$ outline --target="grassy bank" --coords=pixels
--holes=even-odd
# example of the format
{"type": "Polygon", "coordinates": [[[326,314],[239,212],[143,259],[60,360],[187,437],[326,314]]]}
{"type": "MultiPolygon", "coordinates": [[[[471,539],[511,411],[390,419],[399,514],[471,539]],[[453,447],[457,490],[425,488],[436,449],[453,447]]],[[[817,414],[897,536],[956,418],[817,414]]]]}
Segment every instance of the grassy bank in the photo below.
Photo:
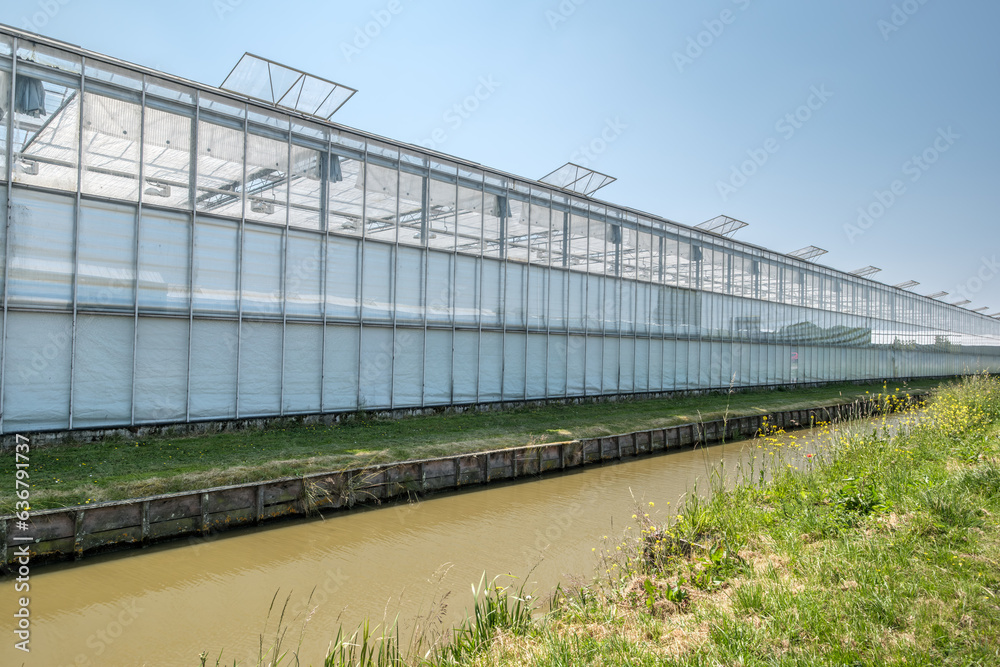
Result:
{"type": "MultiPolygon", "coordinates": [[[[721,474],[713,478],[714,494],[706,501],[693,494],[674,512],[660,517],[654,507],[639,507],[622,539],[594,547],[600,563],[596,579],[586,586],[556,592],[551,612],[529,621],[524,593],[481,584],[467,621],[450,636],[412,642],[410,651],[365,626],[362,634],[339,637],[324,665],[476,665],[480,666],[675,665],[1000,665],[1000,393],[1000,380],[982,375],[939,389],[926,411],[909,416],[891,428],[865,426],[835,437],[826,449],[775,448],[768,437],[760,438],[758,457],[737,473],[738,485],[727,489],[721,474]]],[[[300,664],[292,650],[278,664],[300,664]]]]}
{"type": "MultiPolygon", "coordinates": [[[[397,420],[377,419],[365,414],[331,426],[289,423],[264,429],[186,437],[160,436],[138,440],[117,438],[95,443],[58,445],[33,449],[31,456],[32,507],[39,510],[242,483],[385,462],[439,456],[629,432],[730,415],[751,415],[855,400],[884,390],[882,383],[865,386],[846,384],[789,391],[759,391],[638,401],[551,406],[504,411],[418,416],[397,420]]],[[[11,513],[15,499],[12,488],[0,490],[0,513],[11,513]]],[[[0,473],[13,477],[15,463],[13,453],[3,455],[0,473]]],[[[936,386],[935,380],[899,385],[900,391],[924,389],[936,386]]]]}
{"type": "Polygon", "coordinates": [[[480,665],[660,665],[1000,665],[1000,381],[980,376],[940,391],[928,411],[893,433],[864,431],[832,450],[811,455],[789,451],[770,458],[774,478],[760,483],[757,471],[745,470],[740,485],[730,492],[719,488],[708,502],[688,501],[679,513],[659,522],[637,511],[637,523],[618,544],[605,550],[600,578],[592,585],[558,595],[553,614],[524,632],[499,631],[474,663],[480,665]]]}

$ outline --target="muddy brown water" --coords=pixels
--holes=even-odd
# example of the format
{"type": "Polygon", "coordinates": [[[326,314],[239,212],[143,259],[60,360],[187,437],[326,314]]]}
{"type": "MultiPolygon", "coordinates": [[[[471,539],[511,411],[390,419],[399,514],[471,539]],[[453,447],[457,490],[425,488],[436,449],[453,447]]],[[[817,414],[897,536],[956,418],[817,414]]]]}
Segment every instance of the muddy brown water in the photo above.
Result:
{"type": "MultiPolygon", "coordinates": [[[[9,630],[0,641],[0,665],[79,666],[199,665],[199,653],[208,651],[211,666],[222,651],[222,664],[256,665],[262,632],[265,648],[273,641],[278,612],[287,598],[285,649],[295,649],[307,615],[300,651],[303,665],[320,665],[339,625],[353,629],[366,617],[377,620],[398,618],[405,639],[415,620],[428,617],[432,608],[445,625],[458,620],[472,599],[471,587],[485,572],[523,577],[538,600],[546,600],[557,583],[581,582],[592,576],[604,537],[621,539],[638,503],[663,518],[685,493],[707,489],[709,476],[723,461],[728,472],[764,453],[753,440],[646,457],[533,480],[432,497],[416,503],[392,505],[171,544],[31,571],[29,593],[15,593],[13,579],[1,580],[0,611],[9,629],[19,596],[30,596],[30,654],[14,649],[15,638],[9,630]],[[277,593],[276,610],[267,613],[277,593]]],[[[807,465],[806,452],[829,446],[830,434],[818,429],[783,436],[781,451],[791,465],[807,465]]]]}

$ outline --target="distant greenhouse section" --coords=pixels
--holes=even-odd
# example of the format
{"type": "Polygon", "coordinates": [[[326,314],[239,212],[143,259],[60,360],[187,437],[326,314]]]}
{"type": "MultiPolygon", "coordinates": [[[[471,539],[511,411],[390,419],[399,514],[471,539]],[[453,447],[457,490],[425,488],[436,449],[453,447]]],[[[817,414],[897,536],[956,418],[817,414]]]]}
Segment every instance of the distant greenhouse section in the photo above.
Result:
{"type": "Polygon", "coordinates": [[[3,297],[0,428],[6,433],[511,401],[846,380],[946,375],[1000,369],[1000,321],[925,296],[594,199],[567,188],[513,176],[309,117],[288,102],[270,105],[4,27],[0,32],[0,197],[3,297]]]}

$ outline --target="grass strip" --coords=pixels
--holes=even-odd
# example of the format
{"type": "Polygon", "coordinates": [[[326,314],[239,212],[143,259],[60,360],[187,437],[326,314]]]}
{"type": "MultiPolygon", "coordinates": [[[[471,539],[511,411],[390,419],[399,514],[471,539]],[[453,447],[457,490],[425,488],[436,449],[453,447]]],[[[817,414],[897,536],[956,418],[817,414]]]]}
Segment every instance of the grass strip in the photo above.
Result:
{"type": "MultiPolygon", "coordinates": [[[[57,508],[258,481],[409,459],[426,458],[637,431],[723,417],[749,415],[853,401],[868,394],[903,392],[933,388],[939,381],[929,380],[889,386],[882,383],[866,385],[842,384],[790,390],[736,392],[672,398],[532,407],[501,411],[446,413],[385,420],[365,412],[333,425],[307,425],[293,419],[261,429],[190,436],[159,436],[136,439],[117,437],[91,443],[69,443],[31,449],[32,510],[57,508]]],[[[16,499],[11,488],[0,490],[0,513],[11,513],[16,499]]],[[[0,472],[13,476],[15,464],[13,452],[5,452],[0,461],[0,472]]]]}
{"type": "MultiPolygon", "coordinates": [[[[767,457],[758,456],[737,472],[738,484],[728,490],[721,474],[715,476],[709,501],[690,494],[676,513],[657,519],[655,508],[637,508],[635,522],[620,540],[598,547],[602,566],[594,583],[557,594],[551,614],[525,631],[497,630],[489,651],[476,656],[475,665],[907,665],[1000,665],[1000,397],[1000,380],[981,375],[938,390],[926,411],[893,428],[860,428],[818,450],[772,447],[767,457]]],[[[766,453],[770,440],[766,436],[757,442],[766,453]]]]}

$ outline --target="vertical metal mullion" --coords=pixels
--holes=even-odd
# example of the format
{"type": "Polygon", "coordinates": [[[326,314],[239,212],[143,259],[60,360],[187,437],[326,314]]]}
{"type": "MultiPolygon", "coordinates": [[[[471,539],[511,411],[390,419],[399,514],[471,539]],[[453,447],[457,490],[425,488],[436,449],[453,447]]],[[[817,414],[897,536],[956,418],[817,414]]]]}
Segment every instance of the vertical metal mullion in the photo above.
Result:
{"type": "Polygon", "coordinates": [[[198,172],[198,155],[200,131],[200,91],[194,90],[194,115],[191,133],[191,172],[189,178],[189,204],[191,208],[190,218],[191,222],[189,243],[188,268],[188,289],[189,311],[188,315],[189,323],[187,359],[186,390],[186,408],[185,421],[191,421],[191,383],[193,344],[194,301],[194,268],[195,236],[197,228],[197,194],[198,172]]]}
{"type": "Polygon", "coordinates": [[[73,255],[72,300],[72,334],[70,368],[69,419],[69,429],[73,430],[73,416],[75,387],[76,353],[78,315],[79,233],[82,202],[83,146],[83,126],[85,111],[84,95],[86,84],[86,57],[81,57],[80,97],[80,111],[78,115],[77,160],[77,177],[74,210],[73,255]]]}
{"type": "Polygon", "coordinates": [[[455,404],[455,354],[457,335],[457,323],[458,289],[457,278],[458,248],[459,185],[458,171],[456,166],[455,179],[455,196],[454,229],[451,262],[452,260],[452,273],[449,294],[452,330],[451,349],[451,361],[449,399],[450,404],[455,404]]]}
{"type": "Polygon", "coordinates": [[[327,166],[319,171],[322,179],[320,188],[321,198],[320,206],[321,256],[320,276],[322,281],[320,288],[322,326],[320,362],[320,395],[319,412],[323,414],[326,410],[325,382],[326,374],[326,353],[328,310],[327,302],[328,298],[327,290],[328,280],[328,251],[330,234],[329,213],[329,190],[330,178],[329,169],[332,151],[332,135],[327,133],[327,149],[322,158],[327,166]]]}
{"type": "Polygon", "coordinates": [[[507,339],[507,300],[509,263],[508,265],[509,250],[506,238],[510,208],[509,185],[505,178],[504,192],[505,206],[498,207],[500,213],[499,238],[500,258],[502,262],[500,301],[498,310],[501,321],[501,353],[500,376],[500,403],[504,403],[506,386],[505,380],[507,339]],[[508,214],[505,218],[504,213],[508,214]]]}
{"type": "MultiPolygon", "coordinates": [[[[647,340],[646,381],[646,393],[649,394],[651,389],[650,382],[650,358],[653,342],[652,300],[653,288],[653,241],[655,237],[650,229],[649,242],[650,242],[649,257],[650,262],[649,271],[649,280],[646,289],[647,293],[645,319],[645,325],[647,340]]],[[[660,356],[662,365],[662,346],[660,356]]]]}
{"type": "Polygon", "coordinates": [[[15,82],[17,66],[17,54],[19,47],[19,39],[15,36],[12,42],[12,63],[10,91],[7,101],[9,112],[6,119],[7,133],[5,177],[7,192],[5,218],[3,285],[3,297],[2,332],[0,332],[0,433],[4,433],[4,429],[7,347],[7,335],[9,288],[11,213],[12,209],[11,203],[13,195],[13,162],[15,91],[15,82]]]}
{"type": "Polygon", "coordinates": [[[524,285],[522,306],[524,315],[524,389],[521,395],[521,400],[528,400],[528,339],[532,336],[528,335],[531,328],[531,191],[529,187],[528,194],[528,260],[524,264],[524,285]]]}
{"type": "Polygon", "coordinates": [[[400,200],[401,184],[400,155],[397,154],[396,174],[397,178],[395,204],[396,209],[395,216],[395,239],[393,247],[392,278],[390,282],[390,294],[392,330],[390,357],[389,409],[395,409],[395,398],[394,394],[395,382],[396,348],[398,301],[398,277],[400,237],[401,233],[400,224],[400,200]]]}
{"type": "Polygon", "coordinates": [[[430,206],[430,170],[429,165],[424,179],[422,201],[421,242],[423,258],[423,283],[421,292],[423,320],[423,333],[421,371],[421,391],[420,406],[424,407],[426,403],[426,385],[427,347],[428,318],[430,246],[430,222],[429,218],[430,206]]]}
{"type": "Polygon", "coordinates": [[[485,172],[482,171],[480,185],[481,198],[480,217],[480,249],[478,258],[480,275],[479,280],[479,297],[477,302],[478,318],[478,334],[476,386],[476,401],[478,405],[481,401],[482,346],[483,322],[483,305],[486,245],[485,244],[485,172]]]}
{"type": "MultiPolygon", "coordinates": [[[[633,319],[633,347],[632,394],[636,394],[637,377],[638,373],[637,364],[638,328],[638,303],[640,256],[640,234],[637,226],[636,233],[636,245],[634,255],[635,265],[633,283],[633,311],[632,315],[633,319]]],[[[647,369],[648,367],[648,347],[647,349],[647,369]]]]}
{"type": "Polygon", "coordinates": [[[289,236],[291,201],[292,159],[291,122],[289,118],[287,150],[287,165],[286,169],[287,179],[285,184],[286,194],[286,218],[282,236],[283,243],[282,256],[282,267],[280,285],[282,297],[282,327],[280,379],[279,398],[279,415],[284,417],[285,411],[284,397],[285,393],[285,363],[287,332],[287,310],[288,296],[287,292],[288,278],[287,274],[288,268],[288,256],[289,236]]]}
{"type": "Polygon", "coordinates": [[[130,424],[135,426],[135,408],[138,334],[139,320],[139,259],[141,240],[141,223],[143,207],[145,114],[146,106],[146,76],[144,73],[141,97],[140,116],[138,170],[138,185],[134,248],[133,276],[134,302],[133,352],[132,367],[130,415],[130,424]]]}
{"type": "Polygon", "coordinates": [[[358,350],[357,387],[356,406],[358,410],[362,410],[362,362],[364,319],[364,283],[366,254],[365,249],[365,242],[367,234],[367,198],[369,182],[367,170],[368,162],[368,144],[366,141],[361,166],[361,175],[363,181],[361,229],[359,272],[357,286],[358,314],[358,350]]]}
{"type": "MultiPolygon", "coordinates": [[[[546,277],[544,284],[545,291],[542,310],[545,320],[544,389],[544,396],[546,400],[551,399],[551,394],[549,378],[549,364],[551,329],[551,285],[553,274],[551,266],[551,219],[552,213],[550,196],[549,204],[546,208],[548,217],[545,223],[546,242],[545,249],[545,263],[541,270],[542,275],[546,277]]],[[[529,233],[531,218],[529,214],[529,233]]],[[[530,243],[529,245],[529,258],[530,256],[530,243]]]]}
{"type": "MultiPolygon", "coordinates": [[[[607,339],[607,281],[608,277],[607,256],[607,230],[603,230],[605,239],[602,254],[602,279],[600,283],[601,319],[601,352],[600,375],[600,385],[599,394],[603,396],[606,392],[604,378],[604,369],[607,339]]],[[[592,236],[590,227],[591,223],[590,210],[588,205],[587,218],[587,246],[588,268],[590,261],[590,249],[592,236]]],[[[615,309],[620,322],[620,309],[617,303],[615,309]]]]}
{"type": "Polygon", "coordinates": [[[247,168],[249,141],[248,120],[248,107],[244,104],[243,133],[243,161],[241,193],[241,215],[239,223],[237,255],[237,301],[238,311],[236,374],[236,419],[240,419],[241,378],[242,338],[243,312],[243,295],[242,291],[243,279],[243,268],[247,199],[246,191],[247,181],[247,168]]]}
{"type": "MultiPolygon", "coordinates": [[[[565,277],[565,285],[563,289],[564,303],[563,311],[564,315],[564,324],[566,343],[564,364],[565,368],[564,375],[564,399],[569,397],[569,363],[571,332],[570,316],[571,308],[570,300],[571,284],[571,276],[569,252],[570,247],[569,238],[570,229],[569,214],[568,210],[563,212],[562,263],[563,272],[565,277]]],[[[587,305],[586,300],[589,281],[585,272],[584,277],[584,288],[583,292],[585,301],[581,313],[584,324],[585,357],[584,374],[584,393],[586,393],[586,343],[589,324],[586,318],[587,305]]]]}

